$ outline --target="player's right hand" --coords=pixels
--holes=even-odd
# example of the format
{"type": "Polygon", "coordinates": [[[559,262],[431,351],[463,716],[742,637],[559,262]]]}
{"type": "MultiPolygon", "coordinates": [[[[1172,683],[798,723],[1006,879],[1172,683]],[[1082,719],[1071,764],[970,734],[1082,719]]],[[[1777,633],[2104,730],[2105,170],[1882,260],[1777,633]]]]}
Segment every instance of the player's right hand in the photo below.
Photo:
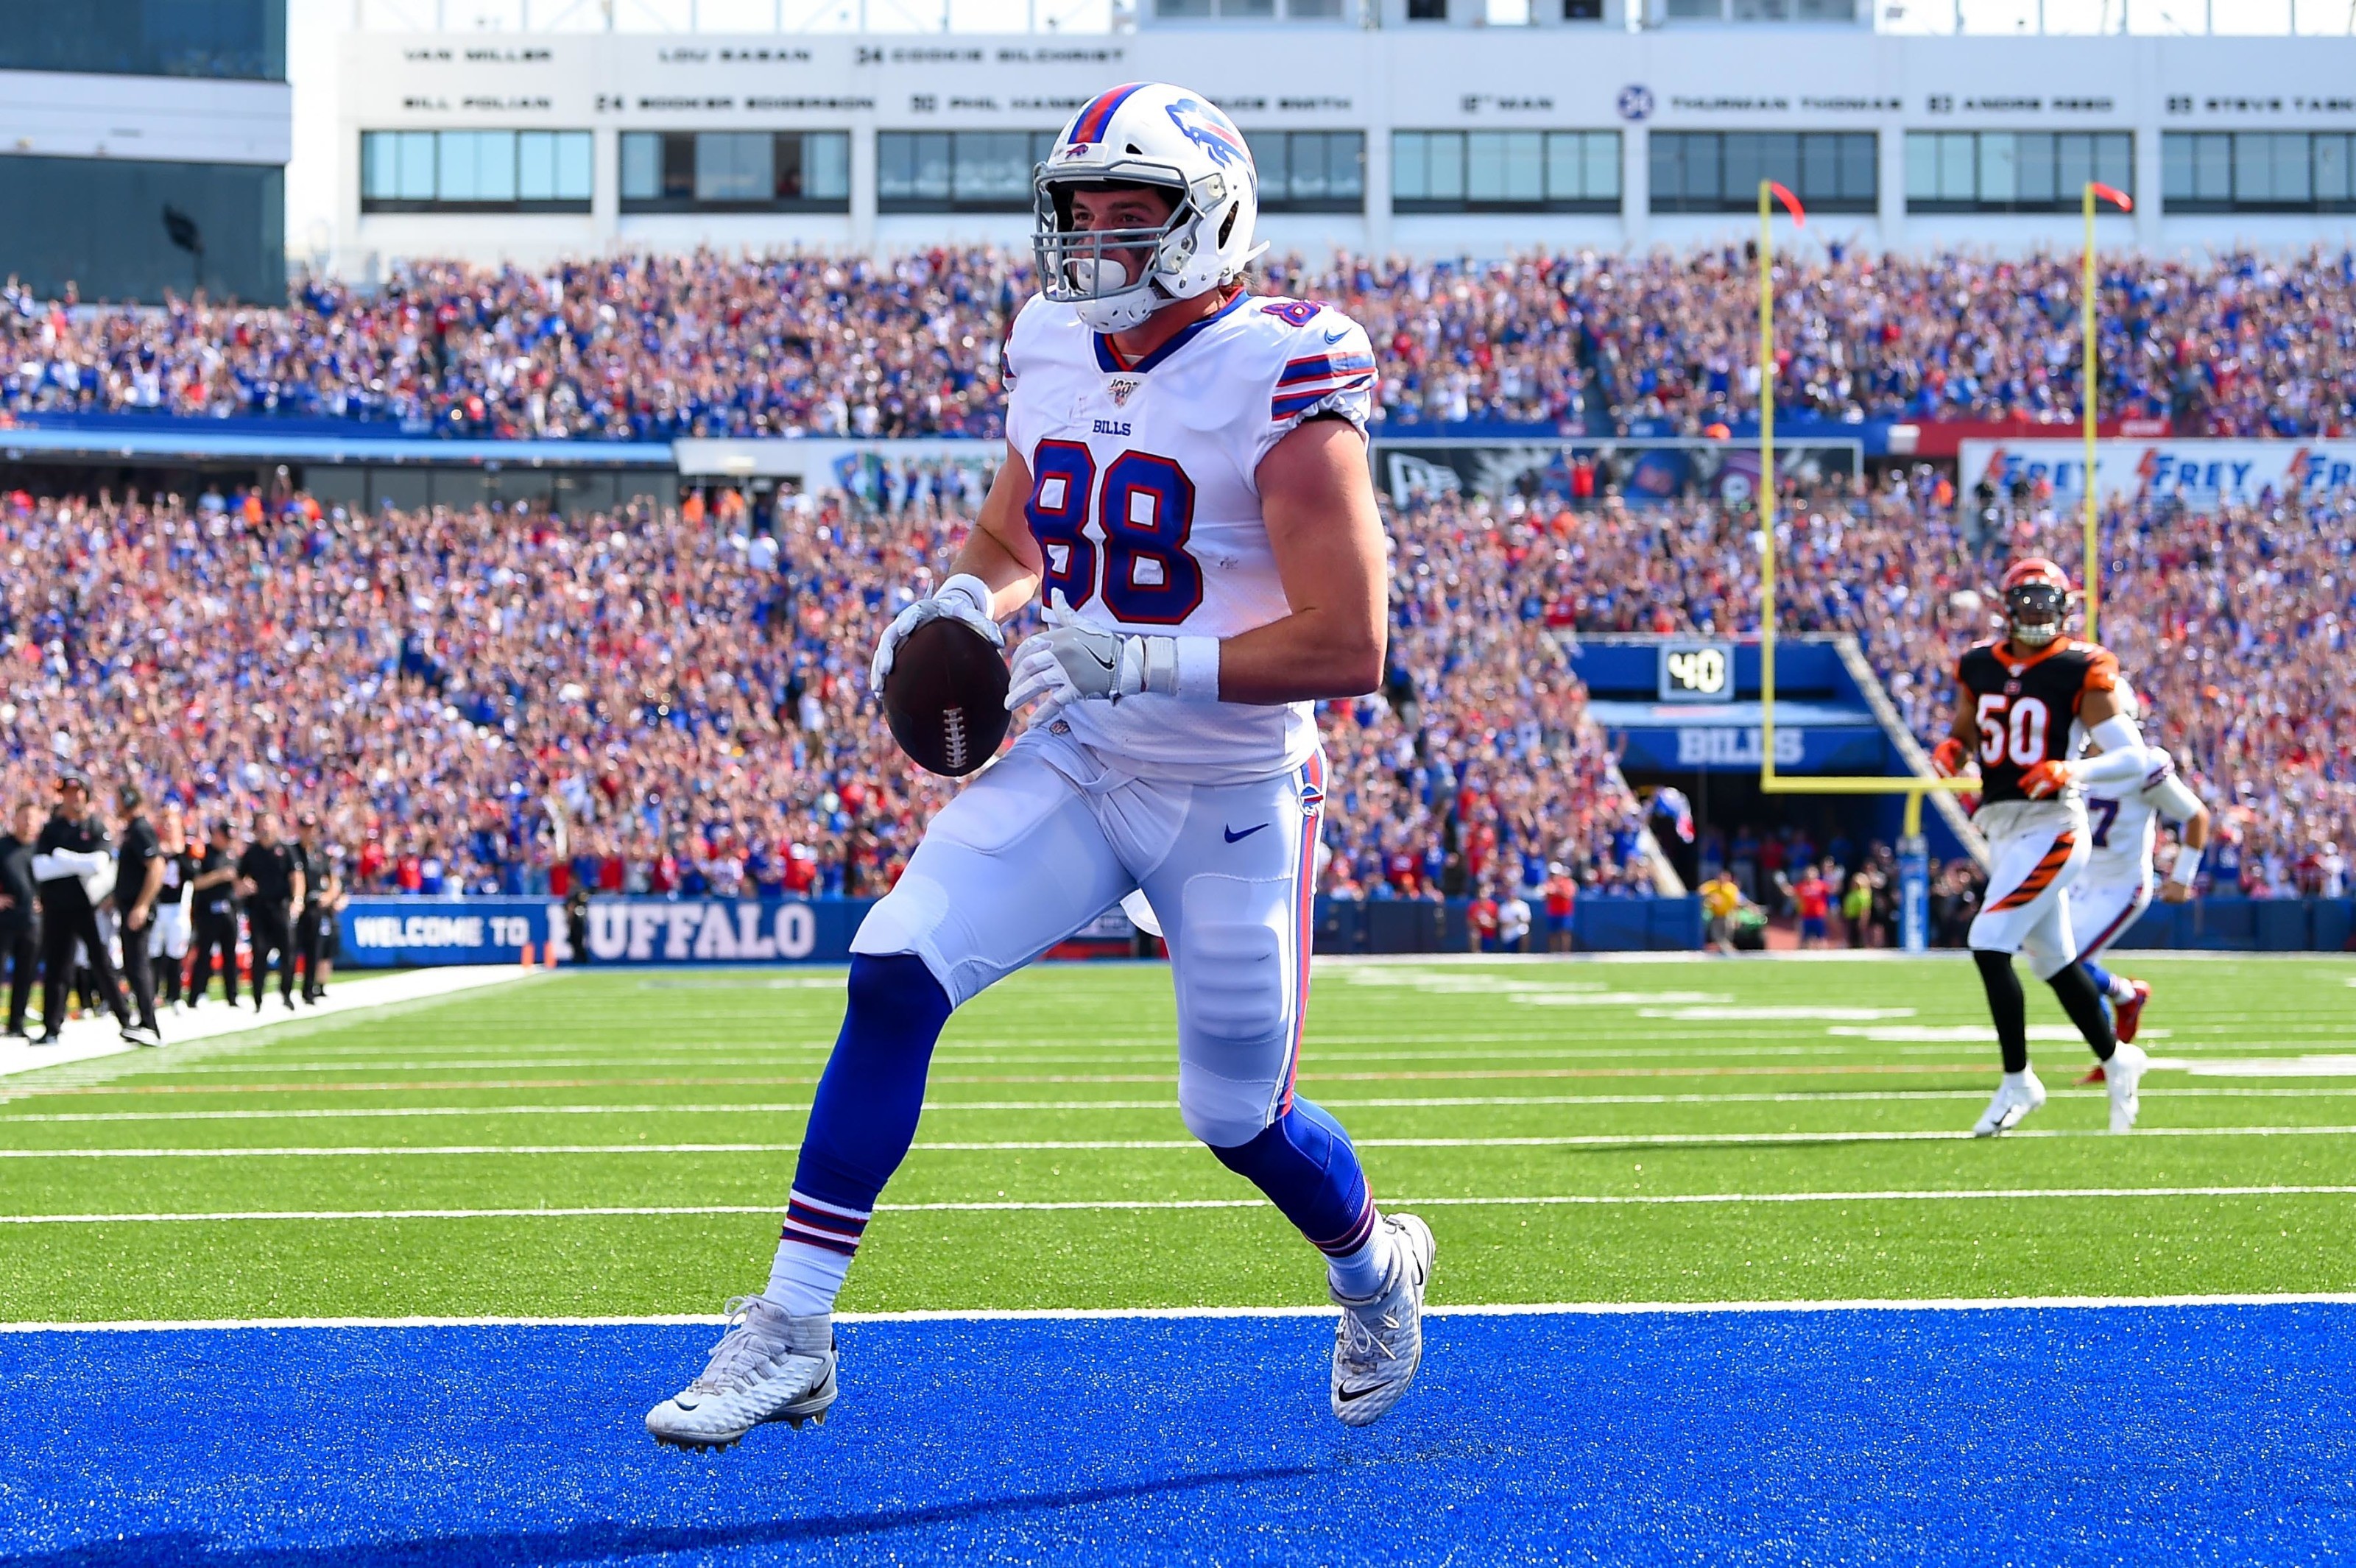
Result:
{"type": "Polygon", "coordinates": [[[991,592],[986,582],[972,574],[958,574],[943,582],[934,594],[905,608],[889,624],[880,639],[872,662],[870,692],[880,696],[899,644],[926,622],[941,618],[953,618],[969,626],[1002,651],[1005,645],[1004,633],[991,614],[991,592]]]}
{"type": "Polygon", "coordinates": [[[2046,761],[2036,763],[2022,773],[2019,784],[2023,793],[2031,800],[2043,800],[2058,795],[2072,785],[2074,781],[2072,768],[2067,762],[2046,761]]]}
{"type": "Polygon", "coordinates": [[[1951,778],[1962,775],[1967,762],[1967,757],[1964,742],[1958,738],[1951,735],[1939,741],[1932,754],[1933,768],[1940,776],[1951,778]]]}

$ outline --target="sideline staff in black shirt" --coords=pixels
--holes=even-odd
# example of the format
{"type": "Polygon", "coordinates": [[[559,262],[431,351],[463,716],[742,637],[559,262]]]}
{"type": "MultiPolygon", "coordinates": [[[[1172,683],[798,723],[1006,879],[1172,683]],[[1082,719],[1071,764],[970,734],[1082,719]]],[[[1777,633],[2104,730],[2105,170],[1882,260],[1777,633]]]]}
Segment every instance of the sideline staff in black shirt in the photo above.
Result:
{"type": "Polygon", "coordinates": [[[31,864],[39,830],[37,807],[28,800],[17,803],[11,815],[10,831],[0,838],[0,962],[5,962],[11,969],[5,1038],[24,1038],[29,997],[38,971],[37,896],[31,864]]]}
{"type": "Polygon", "coordinates": [[[257,816],[253,838],[238,861],[238,889],[245,902],[252,958],[252,980],[255,1008],[262,1009],[273,955],[278,964],[282,1001],[289,1011],[294,1010],[294,955],[292,946],[291,916],[305,896],[304,871],[294,848],[278,840],[278,825],[274,815],[266,811],[257,816]]]}
{"type": "Polygon", "coordinates": [[[239,873],[231,848],[231,832],[226,820],[215,820],[201,853],[194,857],[193,873],[189,880],[196,947],[188,996],[191,1008],[202,1000],[214,973],[213,961],[218,955],[228,1006],[235,1008],[237,987],[235,962],[238,936],[235,882],[239,873]]]}
{"type": "Polygon", "coordinates": [[[79,771],[68,770],[59,775],[57,805],[36,844],[42,919],[45,1031],[37,1044],[57,1044],[66,1014],[67,990],[73,973],[76,942],[80,944],[102,1000],[128,1038],[137,1043],[151,1043],[137,1031],[123,999],[108,944],[100,935],[93,906],[82,880],[112,848],[104,827],[91,812],[88,781],[79,771]]]}
{"type": "Polygon", "coordinates": [[[118,854],[112,901],[120,926],[123,973],[128,983],[141,1030],[161,1041],[155,1005],[155,976],[148,952],[156,901],[165,870],[158,835],[142,809],[145,796],[137,786],[126,784],[118,789],[118,804],[122,816],[122,837],[118,854]]]}

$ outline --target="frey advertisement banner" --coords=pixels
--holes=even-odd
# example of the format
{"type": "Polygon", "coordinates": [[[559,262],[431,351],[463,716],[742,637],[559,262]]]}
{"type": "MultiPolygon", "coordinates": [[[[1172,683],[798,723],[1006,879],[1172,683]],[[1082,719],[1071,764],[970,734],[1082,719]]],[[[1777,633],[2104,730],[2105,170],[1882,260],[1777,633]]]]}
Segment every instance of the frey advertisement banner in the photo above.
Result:
{"type": "MultiPolygon", "coordinates": [[[[2345,493],[2356,488],[2356,441],[2100,440],[2095,459],[2097,494],[2107,501],[2175,498],[2210,504],[2255,501],[2270,490],[2276,496],[2345,493]]],[[[2049,484],[2055,496],[2083,497],[2085,492],[2084,449],[2082,439],[1966,440],[1959,449],[1959,488],[1967,498],[1985,482],[1992,483],[2001,499],[2020,479],[2049,484]]]]}

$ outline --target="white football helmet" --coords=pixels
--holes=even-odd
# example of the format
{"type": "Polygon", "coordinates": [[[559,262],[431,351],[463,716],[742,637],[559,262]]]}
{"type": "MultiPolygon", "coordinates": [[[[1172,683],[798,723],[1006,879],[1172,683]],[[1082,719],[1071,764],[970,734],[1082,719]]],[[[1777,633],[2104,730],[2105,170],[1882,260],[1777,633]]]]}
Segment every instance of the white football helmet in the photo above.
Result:
{"type": "Polygon", "coordinates": [[[1235,280],[1267,247],[1254,244],[1258,176],[1245,138],[1225,114],[1199,95],[1169,84],[1143,83],[1116,87],[1091,100],[1059,133],[1044,162],[1034,170],[1034,256],[1044,298],[1074,304],[1084,322],[1101,332],[1117,332],[1138,325],[1168,302],[1195,297],[1235,280]],[[1151,186],[1172,192],[1175,208],[1162,228],[1080,231],[1073,228],[1071,197],[1076,187],[1151,186]],[[1125,251],[1150,253],[1141,277],[1113,253],[1125,251]]]}

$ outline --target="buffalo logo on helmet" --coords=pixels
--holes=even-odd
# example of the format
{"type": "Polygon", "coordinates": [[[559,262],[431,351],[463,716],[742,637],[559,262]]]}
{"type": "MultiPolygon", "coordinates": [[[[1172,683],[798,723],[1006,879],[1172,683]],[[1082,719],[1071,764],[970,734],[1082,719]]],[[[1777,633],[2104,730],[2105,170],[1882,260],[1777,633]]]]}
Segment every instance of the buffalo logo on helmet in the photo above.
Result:
{"type": "Polygon", "coordinates": [[[1187,139],[1202,148],[1214,163],[1223,166],[1248,159],[1248,151],[1239,133],[1219,111],[1195,99],[1183,97],[1168,105],[1166,112],[1172,122],[1187,139]]]}

